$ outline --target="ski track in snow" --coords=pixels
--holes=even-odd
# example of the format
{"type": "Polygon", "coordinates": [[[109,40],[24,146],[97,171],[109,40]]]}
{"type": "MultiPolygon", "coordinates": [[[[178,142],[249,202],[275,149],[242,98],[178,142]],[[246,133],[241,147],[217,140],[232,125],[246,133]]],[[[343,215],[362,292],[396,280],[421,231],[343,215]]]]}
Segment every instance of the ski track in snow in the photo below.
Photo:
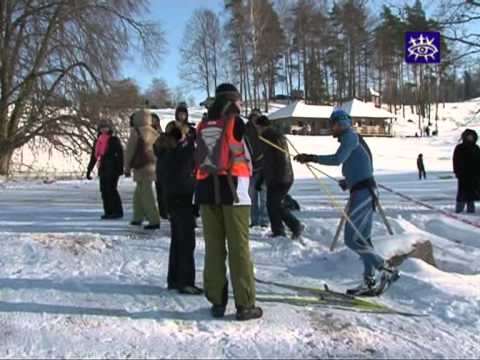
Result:
{"type": "MultiPolygon", "coordinates": [[[[98,221],[100,200],[96,184],[84,182],[4,186],[1,195],[0,219],[2,248],[0,259],[0,357],[133,358],[143,357],[194,358],[319,358],[323,357],[376,358],[390,357],[469,358],[480,356],[480,262],[480,243],[478,230],[409,204],[388,193],[381,192],[381,201],[397,235],[390,237],[376,216],[373,239],[381,252],[387,254],[424,239],[432,241],[440,269],[436,269],[418,260],[409,260],[404,263],[400,280],[378,301],[394,308],[429,315],[421,318],[406,318],[398,316],[358,313],[322,307],[299,307],[275,303],[258,303],[264,308],[265,317],[257,321],[242,323],[234,321],[234,307],[231,293],[226,319],[214,320],[209,315],[209,305],[203,297],[182,296],[166,290],[169,242],[169,225],[163,221],[161,230],[149,235],[129,227],[132,184],[122,180],[121,189],[127,214],[123,221],[104,222],[98,221]]],[[[257,277],[265,279],[321,287],[324,282],[341,291],[359,281],[361,266],[355,255],[341,245],[334,253],[327,251],[340,219],[314,180],[299,180],[291,192],[304,208],[299,215],[306,224],[305,245],[285,239],[268,239],[268,230],[254,229],[250,237],[257,277]]],[[[411,173],[394,178],[379,176],[379,181],[443,208],[451,208],[455,193],[455,181],[447,180],[416,183],[412,189],[411,173]]],[[[197,229],[197,280],[201,285],[204,249],[201,229],[197,229]]],[[[257,285],[258,294],[295,293],[266,285],[257,285]]],[[[344,205],[345,195],[332,187],[336,199],[344,205]]]]}

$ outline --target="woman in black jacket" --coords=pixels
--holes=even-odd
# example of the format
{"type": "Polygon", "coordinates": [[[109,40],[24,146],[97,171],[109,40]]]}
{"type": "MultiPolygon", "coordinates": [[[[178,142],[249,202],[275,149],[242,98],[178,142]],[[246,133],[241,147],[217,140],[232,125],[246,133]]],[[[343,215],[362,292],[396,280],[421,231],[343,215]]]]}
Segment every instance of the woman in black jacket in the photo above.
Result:
{"type": "Polygon", "coordinates": [[[165,171],[162,175],[163,188],[166,194],[166,200],[170,219],[171,231],[171,239],[167,282],[169,289],[175,289],[181,294],[198,295],[204,292],[195,286],[195,263],[194,259],[195,241],[195,221],[193,201],[193,196],[195,188],[195,180],[194,171],[195,167],[194,154],[195,149],[193,139],[184,134],[175,122],[170,122],[166,128],[166,147],[163,157],[163,167],[165,171]]]}
{"type": "Polygon", "coordinates": [[[93,145],[91,157],[87,171],[87,179],[92,180],[91,173],[97,163],[98,174],[100,181],[100,189],[103,202],[104,214],[100,218],[104,220],[123,218],[123,211],[121,199],[118,190],[118,184],[119,178],[123,172],[123,148],[119,138],[113,135],[113,131],[109,124],[103,124],[99,126],[98,136],[93,145]]]}
{"type": "Polygon", "coordinates": [[[473,202],[480,200],[479,191],[480,169],[480,149],[476,144],[478,137],[477,133],[473,130],[467,128],[462,135],[462,143],[456,146],[453,157],[453,166],[455,174],[458,180],[458,186],[456,210],[457,214],[462,212],[467,204],[467,213],[475,213],[475,203],[473,202]]]}

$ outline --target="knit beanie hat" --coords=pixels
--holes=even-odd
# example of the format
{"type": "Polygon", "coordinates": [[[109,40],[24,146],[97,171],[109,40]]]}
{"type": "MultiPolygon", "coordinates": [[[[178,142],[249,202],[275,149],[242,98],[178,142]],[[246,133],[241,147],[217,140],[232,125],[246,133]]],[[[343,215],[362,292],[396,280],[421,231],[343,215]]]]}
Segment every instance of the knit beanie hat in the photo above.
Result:
{"type": "Polygon", "coordinates": [[[234,102],[240,100],[241,100],[241,95],[235,86],[229,83],[223,83],[216,88],[215,93],[215,97],[222,97],[230,101],[234,102]]]}
{"type": "Polygon", "coordinates": [[[338,109],[339,110],[334,110],[331,115],[329,120],[330,120],[331,125],[336,124],[338,124],[343,127],[351,127],[352,125],[352,120],[349,114],[347,114],[344,110],[338,109]]]}

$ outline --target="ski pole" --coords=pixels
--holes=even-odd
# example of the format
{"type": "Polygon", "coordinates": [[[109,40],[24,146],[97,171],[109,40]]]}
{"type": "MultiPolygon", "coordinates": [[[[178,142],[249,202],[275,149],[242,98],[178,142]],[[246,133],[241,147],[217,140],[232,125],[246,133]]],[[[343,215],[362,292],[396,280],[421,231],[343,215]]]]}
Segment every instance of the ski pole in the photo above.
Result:
{"type": "MultiPolygon", "coordinates": [[[[338,241],[343,227],[344,227],[346,220],[344,216],[342,216],[342,217],[336,231],[334,238],[330,247],[330,251],[334,251],[335,248],[338,241]]],[[[350,204],[350,199],[347,203],[345,210],[345,213],[348,213],[349,208],[350,204]]]]}

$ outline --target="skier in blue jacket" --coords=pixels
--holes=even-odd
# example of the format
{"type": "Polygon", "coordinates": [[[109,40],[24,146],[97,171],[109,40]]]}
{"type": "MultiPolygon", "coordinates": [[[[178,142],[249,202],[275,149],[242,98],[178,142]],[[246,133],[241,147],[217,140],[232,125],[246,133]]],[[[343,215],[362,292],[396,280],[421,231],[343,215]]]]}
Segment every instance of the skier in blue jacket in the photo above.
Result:
{"type": "Polygon", "coordinates": [[[352,121],[349,115],[343,110],[336,110],[331,114],[330,123],[333,137],[338,138],[340,146],[335,154],[325,156],[302,154],[296,155],[295,160],[301,163],[315,162],[324,165],[337,166],[342,164],[342,173],[345,179],[338,182],[343,190],[350,190],[350,204],[347,214],[350,220],[345,225],[345,244],[359,255],[364,265],[364,281],[357,287],[346,292],[353,295],[378,295],[385,290],[390,283],[397,280],[399,275],[398,270],[385,261],[375,250],[371,241],[371,235],[373,215],[377,193],[375,181],[373,175],[373,166],[371,152],[364,140],[352,128],[352,121]],[[356,229],[362,236],[357,233],[356,229]]]}

